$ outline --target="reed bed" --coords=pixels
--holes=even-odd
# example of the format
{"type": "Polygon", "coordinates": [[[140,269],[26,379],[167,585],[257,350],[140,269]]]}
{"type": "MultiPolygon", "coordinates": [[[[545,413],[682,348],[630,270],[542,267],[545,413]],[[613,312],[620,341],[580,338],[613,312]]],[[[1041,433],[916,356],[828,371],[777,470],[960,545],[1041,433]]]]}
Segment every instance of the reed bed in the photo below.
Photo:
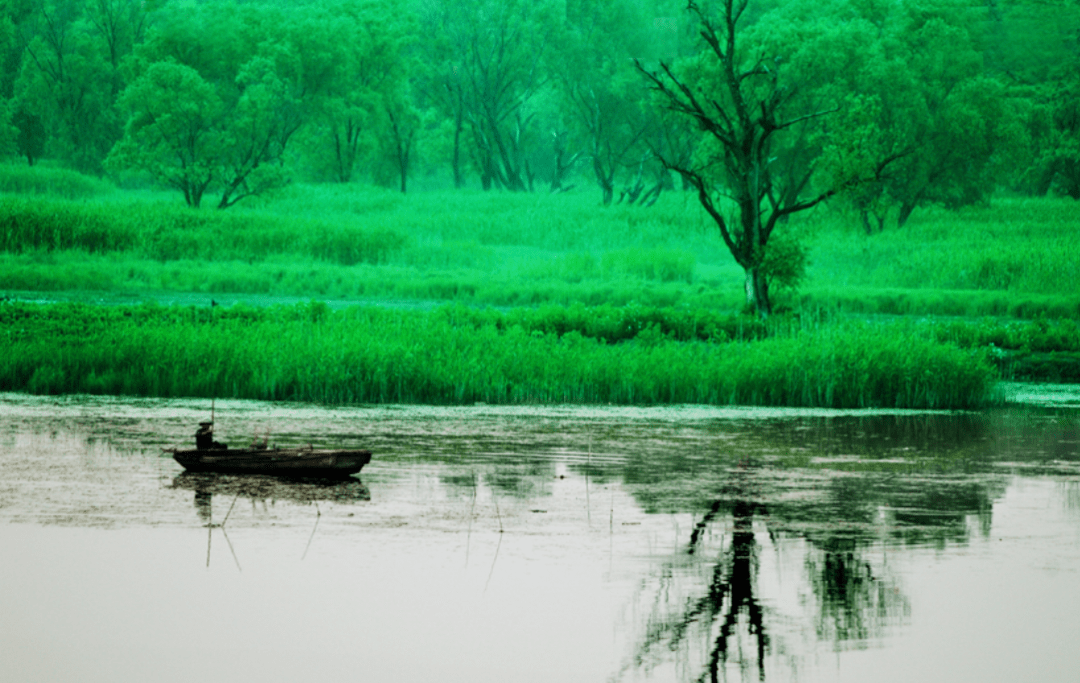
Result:
{"type": "MultiPolygon", "coordinates": [[[[599,206],[591,192],[561,195],[437,192],[410,195],[354,186],[297,186],[228,211],[192,211],[167,196],[114,191],[77,200],[33,193],[0,197],[0,291],[51,291],[75,289],[172,291],[325,297],[445,300],[500,306],[637,304],[739,311],[743,276],[690,194],[667,192],[654,207],[599,206]]],[[[849,314],[1080,317],[1080,254],[1071,201],[1005,199],[959,212],[920,209],[905,227],[869,236],[861,233],[853,216],[830,208],[798,216],[787,226],[808,248],[811,262],[799,293],[778,292],[774,302],[780,310],[837,309],[849,314]]]]}
{"type": "Polygon", "coordinates": [[[1080,291],[1071,291],[1063,285],[1061,294],[1034,294],[1005,290],[991,291],[975,290],[883,288],[863,286],[836,287],[832,286],[807,286],[794,297],[794,307],[804,310],[831,309],[850,314],[866,314],[890,316],[957,316],[975,318],[990,316],[1024,319],[1048,318],[1068,318],[1080,320],[1080,291]]]}
{"type": "Polygon", "coordinates": [[[111,194],[116,191],[115,187],[109,182],[68,169],[38,165],[31,166],[21,163],[0,163],[0,193],[13,193],[25,195],[45,195],[70,199],[82,199],[111,194]]]}
{"type": "Polygon", "coordinates": [[[300,255],[325,262],[348,266],[363,263],[386,263],[392,254],[402,251],[410,242],[403,233],[374,224],[334,223],[269,213],[249,212],[196,211],[158,202],[136,202],[125,204],[106,202],[80,202],[38,197],[9,196],[0,198],[0,251],[11,253],[76,250],[91,254],[129,252],[142,259],[161,262],[187,260],[252,262],[283,255],[300,255]]]}
{"type": "Polygon", "coordinates": [[[0,306],[0,391],[222,397],[346,404],[380,403],[469,404],[585,403],[638,404],[685,403],[859,408],[972,409],[993,402],[996,373],[984,352],[939,341],[911,324],[879,325],[839,323],[784,330],[757,341],[679,342],[651,323],[629,340],[613,343],[572,330],[548,332],[512,322],[514,317],[485,321],[443,309],[427,312],[364,308],[332,311],[324,304],[266,308],[97,307],[80,304],[7,304],[0,306]]]}
{"type": "Polygon", "coordinates": [[[969,291],[1043,295],[1076,294],[1074,283],[1080,281],[1080,225],[1076,220],[1076,201],[1068,198],[998,198],[988,205],[968,207],[957,211],[934,208],[920,209],[903,228],[891,228],[870,236],[853,228],[853,218],[839,211],[820,211],[812,218],[815,244],[807,284],[814,287],[850,287],[907,290],[969,291]]]}

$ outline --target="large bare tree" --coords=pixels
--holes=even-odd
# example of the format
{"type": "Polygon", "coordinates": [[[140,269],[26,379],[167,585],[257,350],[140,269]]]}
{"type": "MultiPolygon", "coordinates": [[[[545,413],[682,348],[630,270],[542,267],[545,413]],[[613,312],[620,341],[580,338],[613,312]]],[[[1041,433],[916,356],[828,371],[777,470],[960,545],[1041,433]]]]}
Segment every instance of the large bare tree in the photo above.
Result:
{"type": "Polygon", "coordinates": [[[748,0],[721,0],[715,16],[691,0],[686,7],[699,26],[704,49],[701,55],[677,67],[661,60],[656,70],[636,61],[636,65],[667,108],[692,120],[701,134],[695,154],[689,158],[668,158],[661,149],[656,151],[666,167],[680,175],[697,192],[701,205],[715,222],[723,240],[738,264],[745,270],[746,303],[763,318],[771,314],[766,254],[771,235],[791,215],[814,207],[839,191],[836,187],[813,190],[811,180],[814,170],[810,127],[829,110],[807,110],[807,98],[797,98],[799,88],[781,78],[781,59],[745,48],[748,0]]]}

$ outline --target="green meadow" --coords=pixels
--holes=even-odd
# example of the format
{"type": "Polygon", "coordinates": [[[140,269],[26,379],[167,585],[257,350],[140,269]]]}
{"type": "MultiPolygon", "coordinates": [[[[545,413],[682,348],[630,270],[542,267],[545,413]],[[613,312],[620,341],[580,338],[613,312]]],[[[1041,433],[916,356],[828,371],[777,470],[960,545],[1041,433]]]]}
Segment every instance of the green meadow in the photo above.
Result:
{"type": "Polygon", "coordinates": [[[1000,400],[999,378],[1080,382],[1080,232],[1072,199],[1004,199],[958,211],[930,208],[917,211],[905,226],[867,236],[856,217],[834,204],[797,217],[782,229],[806,248],[810,261],[800,287],[774,293],[779,313],[763,323],[743,313],[743,276],[691,193],[666,192],[654,206],[603,205],[592,190],[561,194],[446,191],[406,194],[356,185],[297,185],[226,211],[187,209],[171,194],[125,191],[62,170],[4,167],[0,171],[0,390],[250,398],[338,403],[695,403],[849,407],[974,408],[1000,400]]]}

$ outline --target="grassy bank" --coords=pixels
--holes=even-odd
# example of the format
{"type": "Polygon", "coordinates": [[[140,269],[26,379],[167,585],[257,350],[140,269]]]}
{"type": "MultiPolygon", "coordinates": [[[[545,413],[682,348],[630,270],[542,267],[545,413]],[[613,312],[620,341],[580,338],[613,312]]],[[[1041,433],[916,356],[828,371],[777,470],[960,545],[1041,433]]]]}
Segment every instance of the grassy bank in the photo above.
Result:
{"type": "Polygon", "coordinates": [[[343,403],[422,403],[443,404],[555,402],[634,404],[674,403],[897,408],[974,408],[992,401],[997,374],[984,353],[941,341],[906,323],[883,325],[840,323],[774,330],[761,339],[737,338],[718,328],[712,341],[680,341],[654,320],[620,342],[570,329],[549,331],[502,313],[485,317],[456,307],[424,312],[361,308],[332,311],[322,304],[267,308],[99,307],[76,304],[37,305],[8,303],[0,307],[4,336],[0,344],[0,391],[222,397],[343,403]]]}
{"type": "MultiPolygon", "coordinates": [[[[29,194],[0,196],[0,291],[167,291],[362,299],[422,299],[499,306],[638,304],[736,311],[741,307],[742,274],[690,194],[672,192],[650,209],[633,206],[600,207],[590,193],[562,195],[449,192],[409,195],[359,187],[296,186],[276,196],[228,211],[191,211],[169,196],[115,192],[82,197],[29,194]]],[[[854,314],[937,315],[1080,318],[1080,249],[1070,200],[999,200],[992,206],[951,212],[929,209],[918,212],[904,228],[863,235],[844,211],[828,208],[797,217],[788,228],[808,248],[810,264],[799,292],[776,292],[777,305],[789,311],[831,309],[854,314]]]]}
{"type": "Polygon", "coordinates": [[[773,291],[779,314],[766,325],[741,315],[744,277],[690,193],[666,192],[654,207],[600,206],[592,191],[557,195],[466,192],[399,193],[354,186],[296,186],[224,212],[186,209],[174,195],[126,192],[55,169],[0,175],[0,246],[0,292],[106,292],[134,299],[171,292],[244,301],[277,297],[334,299],[344,311],[317,304],[294,307],[29,306],[5,303],[0,387],[5,390],[240,397],[330,402],[511,403],[540,402],[647,403],[669,402],[854,407],[965,408],[992,402],[996,377],[1080,382],[1080,254],[1072,201],[1005,199],[961,211],[919,210],[903,228],[866,236],[856,218],[833,206],[798,215],[784,229],[805,246],[811,259],[799,291],[773,291]],[[349,302],[422,302],[425,311],[348,307],[349,302]]]}
{"type": "MultiPolygon", "coordinates": [[[[630,304],[739,310],[743,276],[692,197],[680,192],[667,193],[656,206],[598,206],[593,195],[506,195],[496,192],[436,192],[411,195],[354,186],[292,187],[276,196],[225,212],[189,210],[170,197],[115,191],[81,197],[65,175],[55,194],[25,193],[0,197],[0,291],[164,291],[356,298],[422,298],[501,306],[630,304]]],[[[959,212],[920,210],[905,227],[866,237],[847,213],[830,208],[797,217],[789,228],[809,250],[808,276],[797,293],[777,292],[778,305],[794,310],[832,308],[857,313],[1080,318],[1078,233],[1069,200],[1007,200],[959,212]]]]}

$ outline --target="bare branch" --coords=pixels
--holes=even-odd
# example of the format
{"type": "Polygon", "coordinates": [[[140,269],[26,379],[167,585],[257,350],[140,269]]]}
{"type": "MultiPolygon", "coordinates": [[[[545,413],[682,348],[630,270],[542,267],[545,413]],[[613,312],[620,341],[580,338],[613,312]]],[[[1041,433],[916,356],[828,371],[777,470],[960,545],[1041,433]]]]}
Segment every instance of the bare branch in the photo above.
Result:
{"type": "Polygon", "coordinates": [[[800,116],[782,123],[775,124],[775,128],[778,130],[788,128],[798,123],[817,118],[839,111],[840,107],[834,107],[834,108],[800,116]]]}

